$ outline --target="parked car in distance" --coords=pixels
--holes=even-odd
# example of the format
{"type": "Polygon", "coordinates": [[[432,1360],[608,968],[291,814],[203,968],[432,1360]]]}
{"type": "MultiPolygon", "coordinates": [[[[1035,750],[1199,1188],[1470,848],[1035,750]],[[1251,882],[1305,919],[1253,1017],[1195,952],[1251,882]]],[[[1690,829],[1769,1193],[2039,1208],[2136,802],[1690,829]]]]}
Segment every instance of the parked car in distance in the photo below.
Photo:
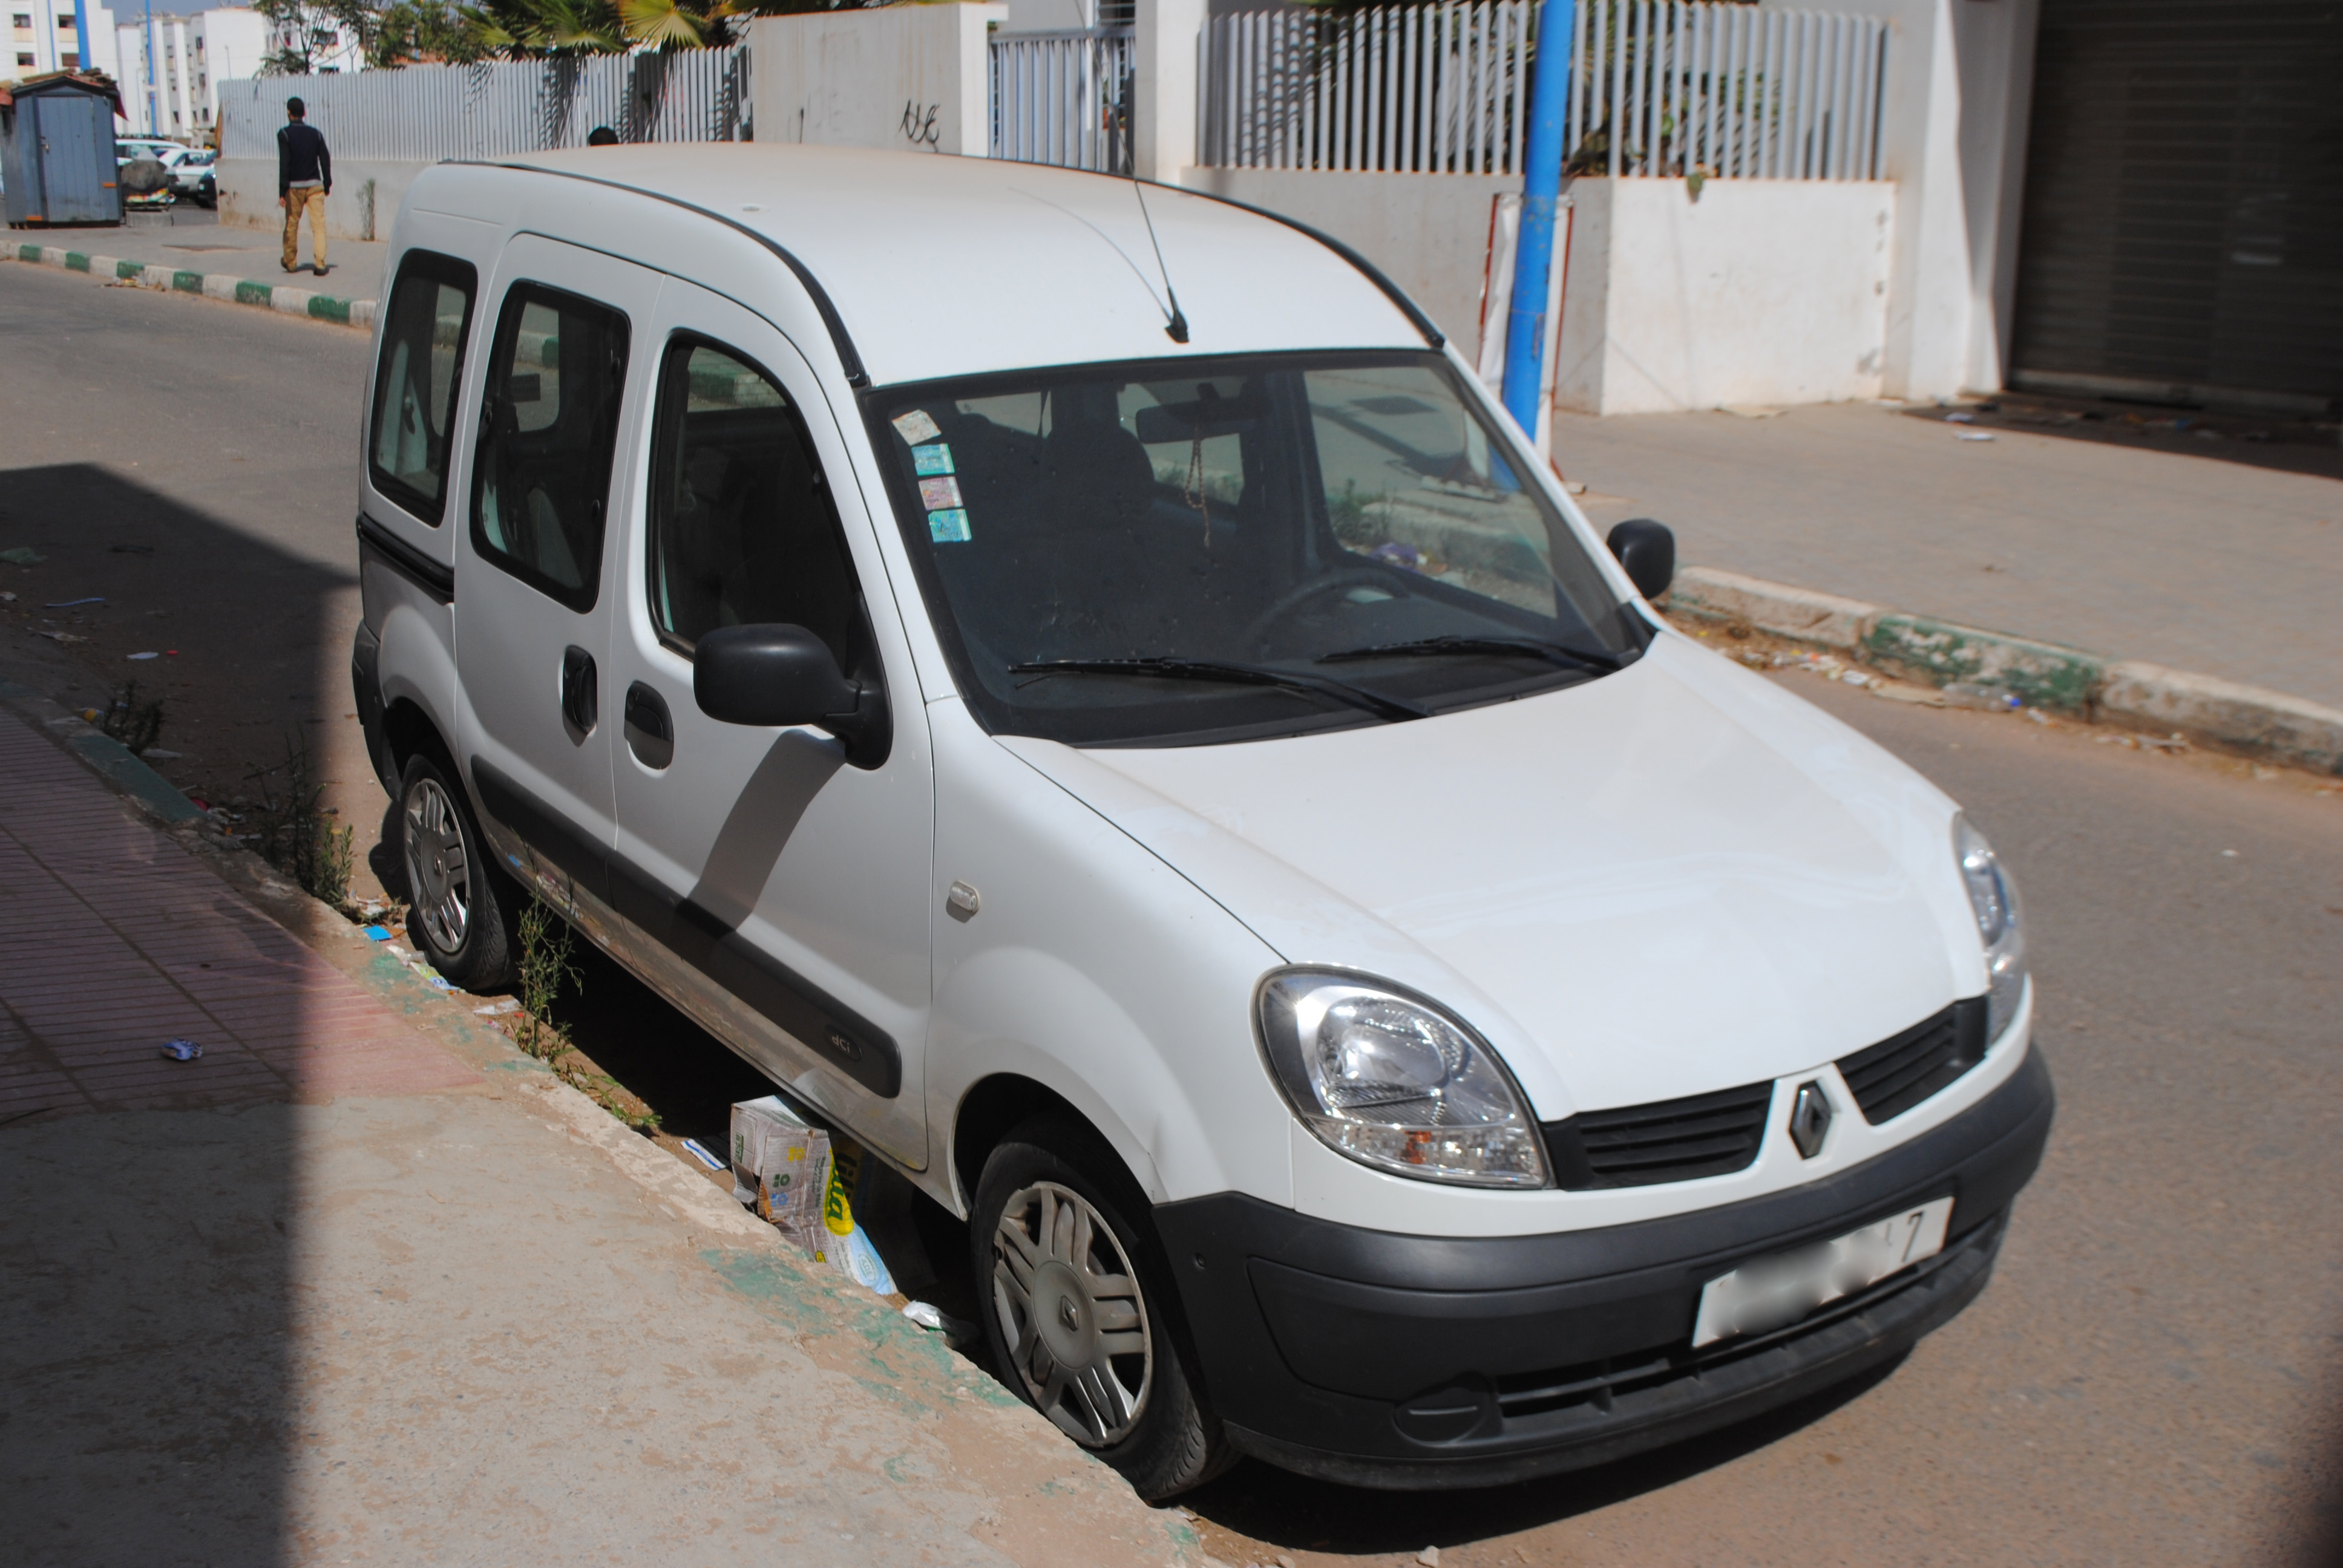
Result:
{"type": "Polygon", "coordinates": [[[166,138],[145,136],[117,136],[116,142],[117,166],[126,164],[140,156],[150,156],[158,161],[166,161],[169,156],[187,150],[185,145],[166,138]]]}
{"type": "Polygon", "coordinates": [[[519,905],[538,898],[822,1121],[967,1221],[990,1362],[1003,1382],[1151,1499],[1196,1486],[1240,1454],[1353,1484],[1486,1485],[1599,1462],[1732,1423],[1889,1362],[1983,1292],[2054,1115],[2013,882],[1953,799],[1842,723],[1674,630],[1650,607],[1674,572],[1673,537],[1648,519],[1599,536],[1437,327],[1361,259],[1298,225],[1202,195],[1031,165],[762,144],[607,148],[425,169],[397,215],[361,440],[354,688],[373,764],[396,803],[412,937],[443,974],[474,990],[508,982],[519,905]]]}
{"type": "Polygon", "coordinates": [[[171,172],[171,188],[199,206],[211,206],[218,201],[218,184],[213,178],[213,164],[218,156],[203,147],[190,147],[185,157],[164,163],[164,168],[171,172]]]}

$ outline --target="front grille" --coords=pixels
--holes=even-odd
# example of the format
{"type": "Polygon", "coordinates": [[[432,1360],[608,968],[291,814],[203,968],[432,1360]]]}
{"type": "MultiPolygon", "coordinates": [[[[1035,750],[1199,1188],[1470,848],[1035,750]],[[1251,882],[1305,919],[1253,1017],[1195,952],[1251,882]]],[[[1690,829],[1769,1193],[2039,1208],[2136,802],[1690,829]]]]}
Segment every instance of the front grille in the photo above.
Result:
{"type": "Polygon", "coordinates": [[[1981,1062],[1985,1054],[1987,998],[1980,997],[1959,1001],[1925,1021],[1835,1063],[1867,1122],[1878,1125],[1933,1096],[1981,1062]]]}
{"type": "Polygon", "coordinates": [[[1765,1082],[1688,1098],[1581,1114],[1542,1127],[1560,1186],[1574,1190],[1616,1188],[1684,1181],[1743,1170],[1754,1161],[1762,1142],[1774,1085],[1765,1082]]]}

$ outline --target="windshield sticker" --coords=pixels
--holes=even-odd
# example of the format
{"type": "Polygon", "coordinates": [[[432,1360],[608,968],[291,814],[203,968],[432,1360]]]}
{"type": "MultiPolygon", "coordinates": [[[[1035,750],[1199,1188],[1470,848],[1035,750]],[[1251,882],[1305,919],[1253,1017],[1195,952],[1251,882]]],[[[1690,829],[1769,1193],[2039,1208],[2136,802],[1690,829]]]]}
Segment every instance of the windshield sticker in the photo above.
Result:
{"type": "Polygon", "coordinates": [[[950,445],[939,443],[912,447],[915,473],[921,477],[954,474],[956,470],[950,445]]]}
{"type": "Polygon", "coordinates": [[[941,434],[940,428],[924,410],[915,409],[893,418],[891,424],[908,443],[916,446],[936,440],[941,434]]]}
{"type": "Polygon", "coordinates": [[[963,501],[956,478],[950,476],[919,480],[923,507],[931,511],[962,507],[963,501]]]}
{"type": "Polygon", "coordinates": [[[935,543],[970,542],[971,536],[967,511],[956,508],[930,512],[929,516],[931,541],[935,543]]]}

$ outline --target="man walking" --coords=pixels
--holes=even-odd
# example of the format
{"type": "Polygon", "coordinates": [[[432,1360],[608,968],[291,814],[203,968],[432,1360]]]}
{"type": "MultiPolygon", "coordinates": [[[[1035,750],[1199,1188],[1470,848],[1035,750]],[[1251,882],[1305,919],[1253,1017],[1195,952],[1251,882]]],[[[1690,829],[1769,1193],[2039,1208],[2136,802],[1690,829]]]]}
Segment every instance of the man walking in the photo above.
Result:
{"type": "Polygon", "coordinates": [[[297,95],[286,101],[288,122],[277,134],[280,199],[286,212],[282,263],[285,272],[297,271],[297,237],[301,214],[307,211],[315,273],[322,277],[327,271],[326,201],[331,188],[331,158],[323,136],[306,123],[306,105],[297,95]]]}

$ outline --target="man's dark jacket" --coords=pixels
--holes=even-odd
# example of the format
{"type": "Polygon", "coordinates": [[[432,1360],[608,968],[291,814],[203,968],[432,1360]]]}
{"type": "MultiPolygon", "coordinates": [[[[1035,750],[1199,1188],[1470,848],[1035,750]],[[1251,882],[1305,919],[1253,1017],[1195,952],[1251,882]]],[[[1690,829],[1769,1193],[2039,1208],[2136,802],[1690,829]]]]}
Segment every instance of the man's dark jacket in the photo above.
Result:
{"type": "Polygon", "coordinates": [[[295,121],[277,131],[280,199],[288,195],[294,181],[319,180],[329,194],[332,181],[330,155],[321,133],[303,121],[295,121]]]}

